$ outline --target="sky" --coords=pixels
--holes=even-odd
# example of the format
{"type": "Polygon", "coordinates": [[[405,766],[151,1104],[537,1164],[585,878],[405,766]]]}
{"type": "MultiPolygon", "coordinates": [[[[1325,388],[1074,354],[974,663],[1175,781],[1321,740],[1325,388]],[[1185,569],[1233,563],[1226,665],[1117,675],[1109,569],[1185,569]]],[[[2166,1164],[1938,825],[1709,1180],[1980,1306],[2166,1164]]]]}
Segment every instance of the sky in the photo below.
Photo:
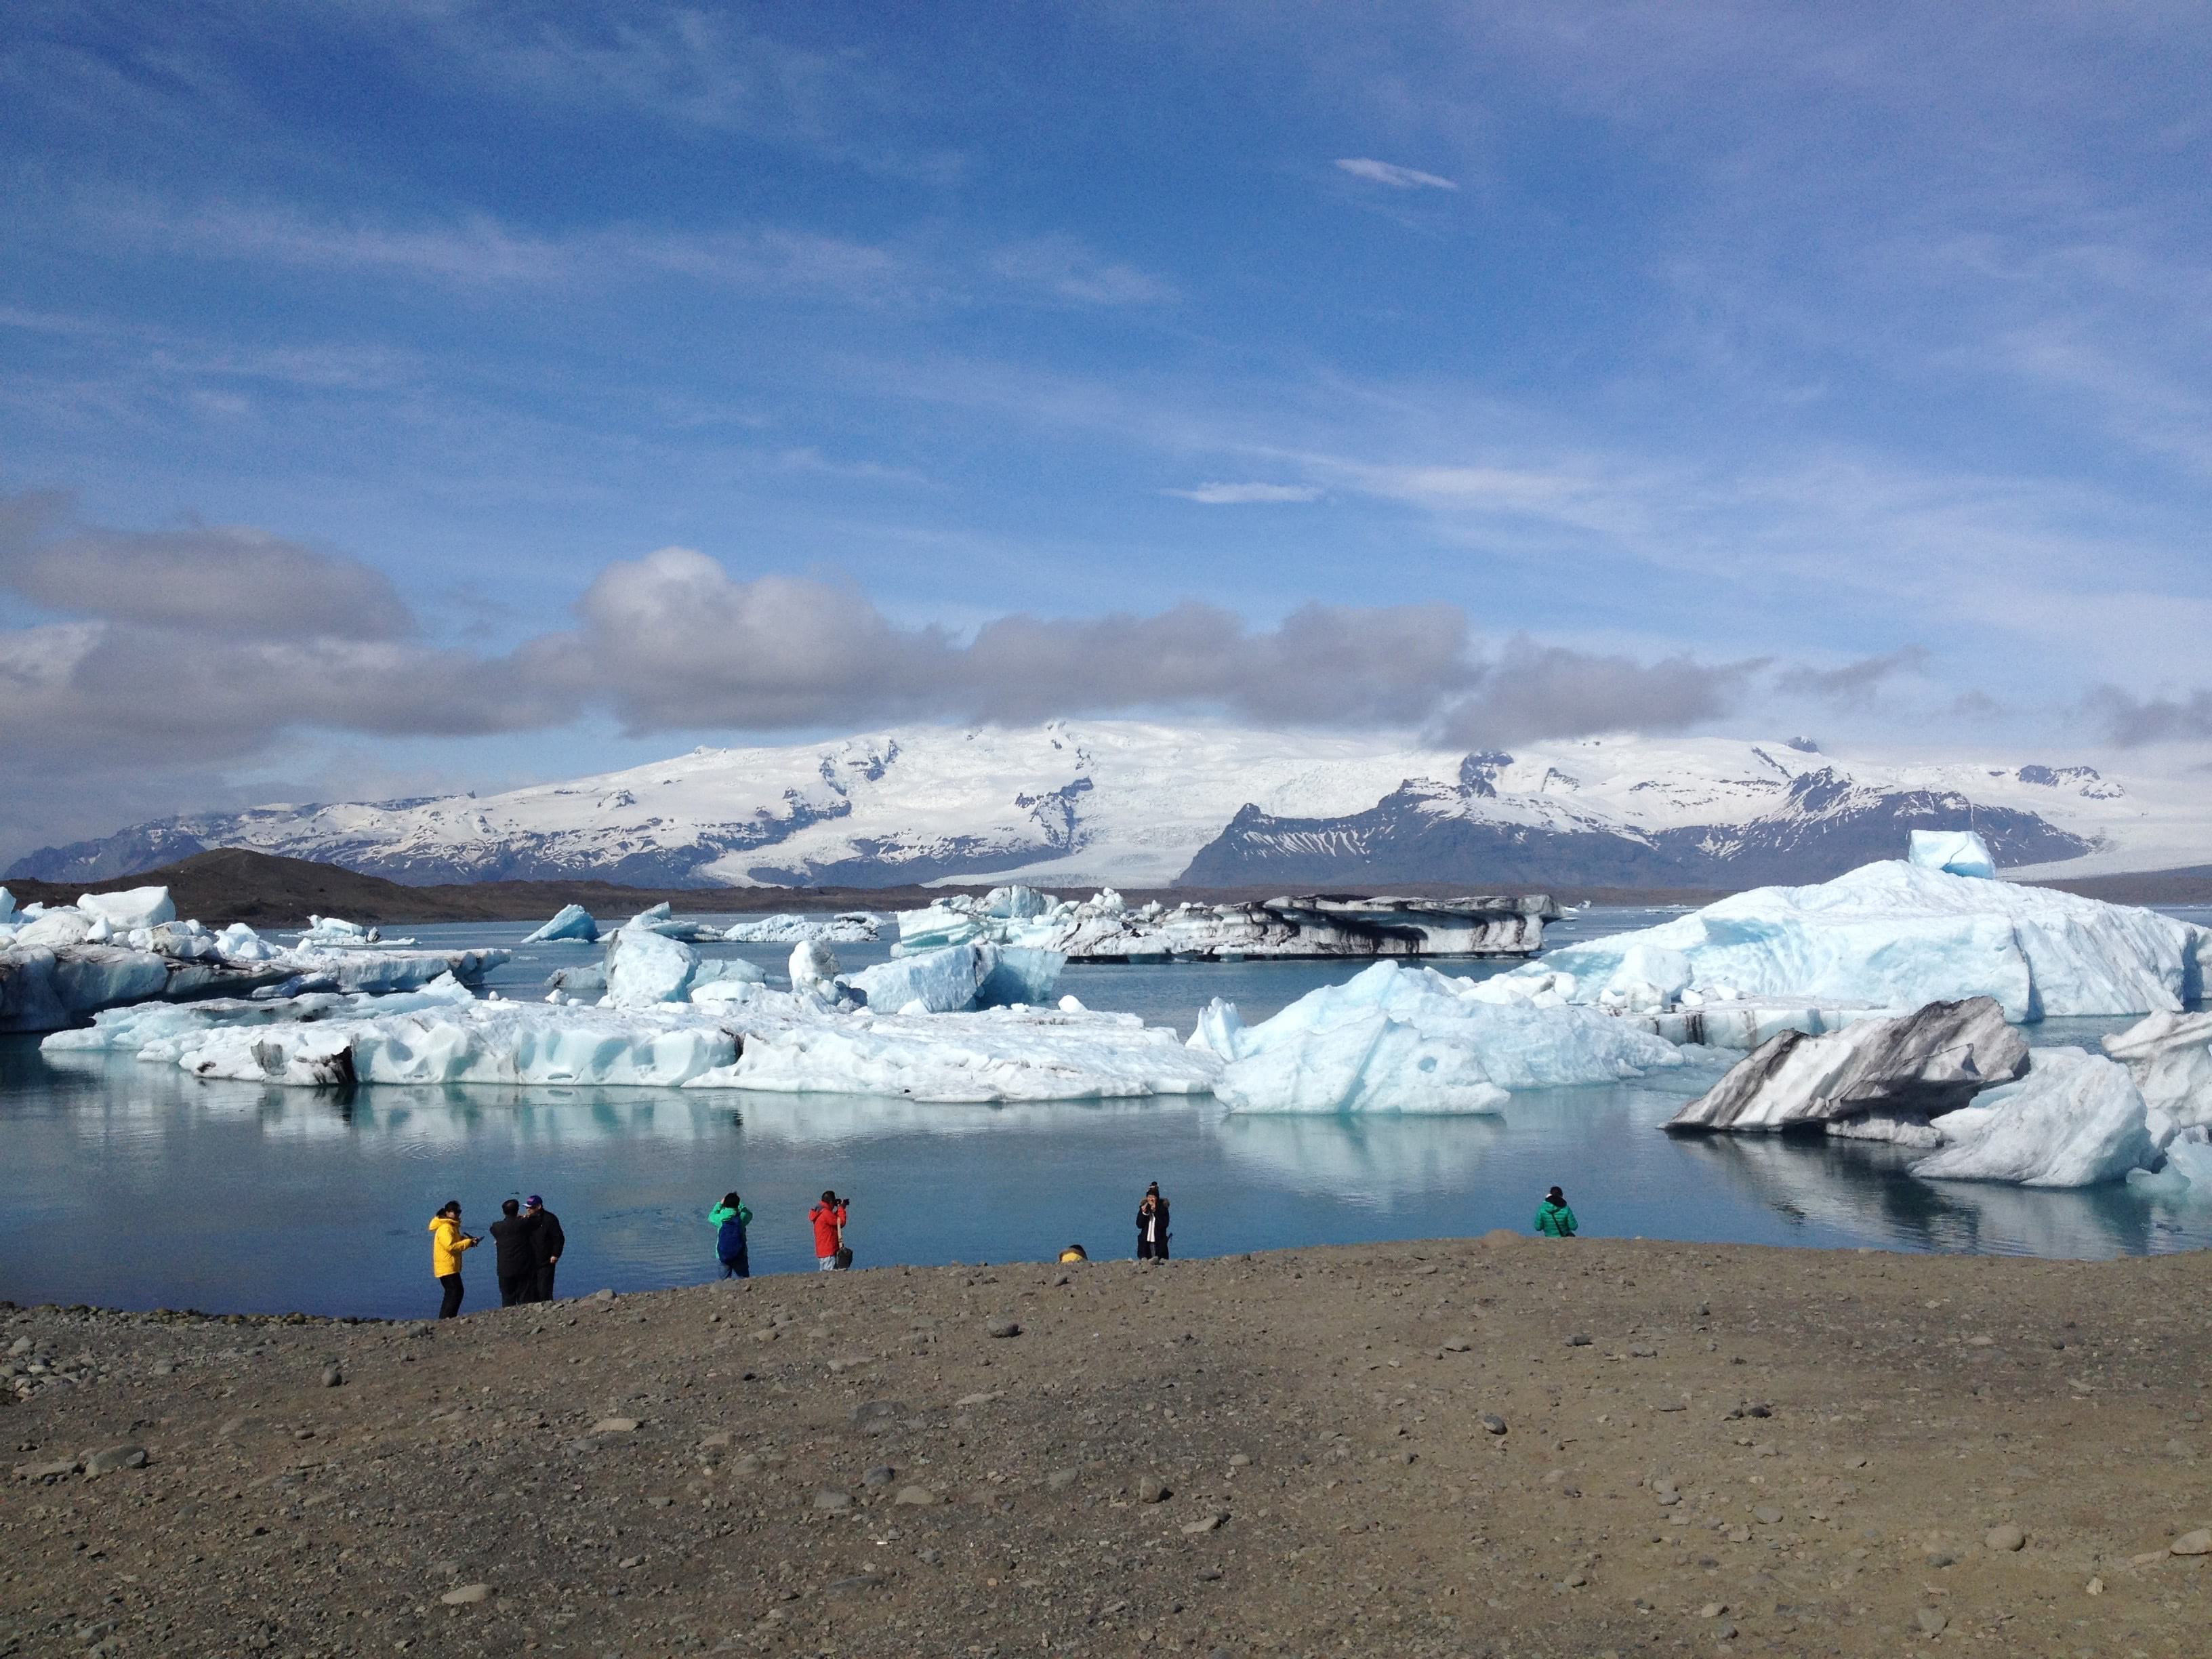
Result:
{"type": "Polygon", "coordinates": [[[673,6],[260,0],[169,7],[18,0],[0,37],[0,857],[181,809],[498,787],[641,762],[698,744],[799,739],[902,723],[1142,714],[1419,733],[1474,746],[1617,729],[1786,733],[2042,759],[2203,764],[2212,728],[2212,20],[2199,5],[1586,3],[673,6]]]}

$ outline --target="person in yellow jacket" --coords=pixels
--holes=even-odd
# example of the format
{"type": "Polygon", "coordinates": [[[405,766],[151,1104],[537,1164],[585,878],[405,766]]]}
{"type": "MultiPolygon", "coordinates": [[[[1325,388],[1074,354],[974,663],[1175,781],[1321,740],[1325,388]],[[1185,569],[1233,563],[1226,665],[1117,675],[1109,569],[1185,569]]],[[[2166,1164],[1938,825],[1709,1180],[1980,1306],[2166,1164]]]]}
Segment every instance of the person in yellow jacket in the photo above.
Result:
{"type": "Polygon", "coordinates": [[[461,1206],[458,1200],[449,1200],[429,1221],[427,1230],[432,1234],[434,1275],[444,1289],[440,1319],[456,1317],[463,1304],[464,1286],[460,1271],[460,1255],[480,1243],[479,1237],[465,1232],[460,1225],[461,1206]]]}

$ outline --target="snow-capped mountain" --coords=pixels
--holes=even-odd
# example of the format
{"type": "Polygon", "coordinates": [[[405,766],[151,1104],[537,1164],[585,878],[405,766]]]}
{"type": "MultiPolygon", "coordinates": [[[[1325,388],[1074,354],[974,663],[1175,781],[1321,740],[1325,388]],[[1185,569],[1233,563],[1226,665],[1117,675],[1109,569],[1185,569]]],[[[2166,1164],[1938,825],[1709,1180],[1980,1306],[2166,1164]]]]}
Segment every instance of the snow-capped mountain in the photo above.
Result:
{"type": "Polygon", "coordinates": [[[10,873],[51,880],[95,879],[152,866],[214,846],[235,846],[322,860],[410,883],[588,877],[652,885],[881,884],[994,877],[1057,884],[1361,886],[1415,882],[1655,885],[1814,880],[1901,849],[1908,828],[1972,824],[2013,866],[2094,859],[2096,867],[2150,867],[2205,856],[2202,809],[2147,805],[2132,789],[2087,767],[1956,763],[1899,764],[1823,755],[1810,743],[1603,737],[1473,755],[1345,737],[1121,722],[1054,722],[1028,730],[917,728],[818,744],[699,750],[647,767],[496,794],[258,809],[142,824],[106,839],[33,853],[10,873]]]}

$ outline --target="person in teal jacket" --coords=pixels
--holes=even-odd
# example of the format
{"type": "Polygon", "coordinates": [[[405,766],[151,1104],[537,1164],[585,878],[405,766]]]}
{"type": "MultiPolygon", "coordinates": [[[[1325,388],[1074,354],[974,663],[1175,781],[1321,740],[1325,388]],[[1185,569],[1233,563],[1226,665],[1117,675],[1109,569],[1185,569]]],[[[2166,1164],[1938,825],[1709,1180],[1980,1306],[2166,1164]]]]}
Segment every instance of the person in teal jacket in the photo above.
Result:
{"type": "Polygon", "coordinates": [[[752,1217],[749,1207],[744,1204],[738,1194],[732,1192],[726,1194],[722,1203],[710,1211],[709,1222],[718,1229],[716,1253],[724,1270],[724,1278],[750,1278],[746,1230],[752,1217]]]}
{"type": "Polygon", "coordinates": [[[1577,1224],[1574,1213],[1566,1202],[1561,1188],[1553,1185],[1540,1206],[1534,1221],[1534,1231],[1540,1235],[1557,1237],[1571,1237],[1577,1234],[1577,1224]]]}

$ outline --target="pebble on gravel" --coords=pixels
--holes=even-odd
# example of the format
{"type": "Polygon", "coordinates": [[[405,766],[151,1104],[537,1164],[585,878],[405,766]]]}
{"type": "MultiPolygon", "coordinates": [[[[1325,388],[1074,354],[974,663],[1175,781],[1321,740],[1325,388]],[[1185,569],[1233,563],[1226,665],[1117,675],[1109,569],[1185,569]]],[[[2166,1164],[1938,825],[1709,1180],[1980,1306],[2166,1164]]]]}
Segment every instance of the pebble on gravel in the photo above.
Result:
{"type": "Polygon", "coordinates": [[[475,1583],[458,1587],[443,1594],[440,1599],[443,1605],[456,1607],[479,1604],[488,1600],[492,1593],[489,1585],[483,1583],[475,1583]]]}
{"type": "Polygon", "coordinates": [[[2170,1553],[2178,1556],[2198,1556],[2212,1554],[2212,1528],[2199,1528],[2185,1534],[2176,1539],[2170,1547],[2170,1553]]]}
{"type": "Polygon", "coordinates": [[[1949,1620],[1948,1615],[1940,1610],[1930,1607],[1923,1607],[1916,1612],[1916,1622],[1920,1631],[1929,1636],[1940,1635],[1948,1626],[1949,1620]]]}
{"type": "Polygon", "coordinates": [[[907,1506],[932,1506],[937,1503],[937,1495],[927,1487],[915,1484],[903,1486],[897,1492],[894,1500],[896,1504],[907,1506]]]}
{"type": "Polygon", "coordinates": [[[590,1432],[596,1435],[605,1434],[624,1434],[634,1432],[640,1425],[640,1419],[624,1417],[607,1417],[594,1424],[590,1432]]]}
{"type": "Polygon", "coordinates": [[[1045,1484],[1048,1489],[1055,1491],[1067,1490],[1075,1485],[1079,1478],[1079,1471],[1072,1468],[1063,1468],[1050,1471],[1045,1478],[1045,1484]]]}
{"type": "Polygon", "coordinates": [[[88,1479],[97,1478],[125,1469],[143,1468],[148,1462],[148,1455],[143,1448],[134,1445],[122,1445],[104,1449],[88,1454],[82,1462],[88,1479]]]}
{"type": "Polygon", "coordinates": [[[854,1501],[850,1494],[842,1491],[831,1489],[817,1492],[813,1499],[813,1507],[820,1511],[840,1512],[851,1510],[854,1501]]]}
{"type": "Polygon", "coordinates": [[[345,1380],[341,1368],[335,1364],[325,1366],[321,1373],[321,1386],[327,1388],[335,1388],[342,1386],[345,1380]]]}
{"type": "Polygon", "coordinates": [[[1160,1503],[1171,1495],[1169,1488],[1156,1477],[1146,1476],[1139,1480],[1137,1486],[1137,1495],[1139,1502],[1149,1504],[1160,1503]]]}
{"type": "Polygon", "coordinates": [[[1183,1525],[1181,1529],[1185,1535],[1198,1535],[1215,1530],[1225,1523],[1229,1517],[1226,1512],[1216,1510],[1183,1525]]]}
{"type": "Polygon", "coordinates": [[[1508,1431],[1508,1425],[1503,1417],[1494,1413],[1486,1413],[1480,1414],[1480,1422],[1483,1429],[1488,1433],[1494,1436],[1503,1436],[1508,1431]]]}
{"type": "Polygon", "coordinates": [[[1021,1324],[1011,1318],[999,1318],[990,1322],[987,1327],[987,1334],[994,1339],[1012,1338],[1020,1335],[1022,1329],[1021,1324]]]}
{"type": "Polygon", "coordinates": [[[2027,1540],[2024,1530],[2014,1523],[2003,1523],[1991,1528],[1984,1536],[1985,1547],[1993,1552],[2016,1552],[2023,1548],[2027,1540]]]}

